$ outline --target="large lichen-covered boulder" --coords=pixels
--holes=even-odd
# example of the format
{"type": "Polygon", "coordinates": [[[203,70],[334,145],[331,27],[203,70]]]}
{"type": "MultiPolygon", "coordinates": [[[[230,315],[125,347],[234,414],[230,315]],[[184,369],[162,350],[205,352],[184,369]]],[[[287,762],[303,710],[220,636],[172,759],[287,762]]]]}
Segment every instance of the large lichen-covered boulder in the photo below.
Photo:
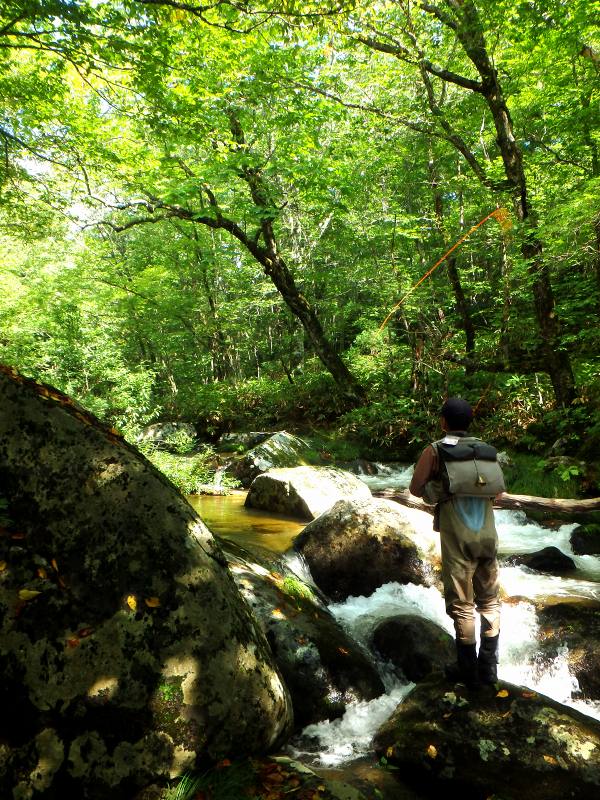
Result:
{"type": "Polygon", "coordinates": [[[254,479],[245,501],[246,506],[289,515],[305,520],[312,520],[331,508],[338,501],[344,499],[367,500],[371,498],[370,489],[355,475],[333,467],[318,467],[304,466],[287,469],[272,469],[254,479]]]}
{"type": "Polygon", "coordinates": [[[291,729],[291,702],[261,630],[233,581],[222,552],[204,524],[174,487],[130,446],[67,397],[3,368],[0,372],[0,494],[2,500],[0,542],[0,797],[33,799],[47,791],[52,797],[131,798],[138,787],[192,768],[202,760],[234,754],[267,752],[291,729]]]}
{"type": "Polygon", "coordinates": [[[600,605],[596,604],[592,606],[565,602],[547,606],[537,611],[540,628],[540,654],[542,659],[554,660],[561,653],[568,660],[570,672],[576,677],[582,697],[587,700],[600,700],[600,605]]]}
{"type": "Polygon", "coordinates": [[[454,638],[445,630],[434,622],[416,615],[406,614],[387,619],[378,624],[372,634],[372,645],[382,658],[390,662],[397,667],[408,681],[419,682],[435,671],[442,672],[445,665],[452,662],[455,658],[454,638]]]}
{"type": "Polygon", "coordinates": [[[248,488],[257,476],[271,469],[293,467],[302,464],[306,464],[309,459],[310,449],[305,441],[285,431],[279,431],[270,436],[236,460],[227,465],[226,472],[239,480],[244,488],[248,488]]]}
{"type": "Polygon", "coordinates": [[[500,688],[488,687],[477,692],[458,694],[441,678],[432,678],[414,688],[374,737],[375,752],[397,770],[401,778],[433,797],[445,796],[458,786],[462,797],[477,798],[499,797],[503,800],[555,800],[562,797],[574,800],[590,800],[598,795],[600,784],[600,723],[549,698],[518,686],[501,683],[500,688]]]}
{"type": "Polygon", "coordinates": [[[405,508],[390,500],[369,498],[362,500],[340,500],[325,513],[307,525],[294,540],[294,548],[305,557],[316,585],[333,600],[340,601],[350,596],[368,596],[381,586],[389,582],[408,583],[427,586],[437,584],[439,568],[439,544],[432,531],[431,517],[425,512],[405,508]]]}
{"type": "Polygon", "coordinates": [[[350,637],[327,608],[316,589],[305,582],[292,571],[284,559],[265,552],[252,554],[230,542],[223,541],[223,547],[235,580],[263,628],[292,698],[296,731],[309,724],[342,716],[349,702],[371,700],[384,693],[385,689],[372,660],[356,641],[350,637]]]}

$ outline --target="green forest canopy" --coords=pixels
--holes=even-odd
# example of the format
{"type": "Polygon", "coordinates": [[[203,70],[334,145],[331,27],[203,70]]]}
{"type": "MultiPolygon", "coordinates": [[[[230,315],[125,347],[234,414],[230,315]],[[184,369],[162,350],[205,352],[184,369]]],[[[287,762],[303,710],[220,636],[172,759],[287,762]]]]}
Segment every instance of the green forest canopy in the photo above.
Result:
{"type": "Polygon", "coordinates": [[[92,411],[128,432],[158,418],[193,419],[209,433],[232,426],[333,420],[380,446],[406,444],[446,392],[459,392],[470,398],[498,436],[513,442],[542,417],[580,443],[594,425],[600,441],[600,175],[599,146],[600,3],[587,0],[465,0],[357,2],[113,0],[7,0],[0,11],[0,234],[3,252],[0,303],[0,360],[75,396],[92,411]],[[493,210],[509,210],[511,230],[491,219],[470,236],[403,302],[381,330],[389,311],[459,238],[493,210]]]}

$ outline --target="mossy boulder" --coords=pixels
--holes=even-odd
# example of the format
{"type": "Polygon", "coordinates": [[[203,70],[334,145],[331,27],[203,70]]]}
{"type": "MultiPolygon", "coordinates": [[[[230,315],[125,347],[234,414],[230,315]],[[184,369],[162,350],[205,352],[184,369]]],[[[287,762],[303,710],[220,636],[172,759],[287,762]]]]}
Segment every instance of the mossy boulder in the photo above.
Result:
{"type": "Polygon", "coordinates": [[[64,395],[3,368],[0,372],[0,492],[5,503],[0,541],[0,705],[0,796],[15,798],[51,797],[131,798],[138,787],[191,769],[199,759],[214,759],[230,753],[266,753],[288,734],[292,719],[290,698],[261,629],[236,587],[221,550],[199,517],[170,483],[131,446],[64,395]]]}
{"type": "Polygon", "coordinates": [[[303,466],[286,469],[271,469],[267,472],[256,477],[252,483],[245,502],[246,506],[289,515],[304,520],[312,520],[332,507],[340,499],[371,499],[370,489],[356,476],[339,468],[303,466]]]}
{"type": "Polygon", "coordinates": [[[294,548],[306,559],[315,582],[332,600],[341,601],[350,596],[369,595],[385,583],[394,582],[429,586],[437,583],[439,562],[436,537],[431,535],[431,517],[427,513],[405,508],[390,500],[369,498],[365,500],[340,500],[318,518],[307,525],[294,541],[294,548]]]}
{"type": "Polygon", "coordinates": [[[239,480],[244,488],[248,488],[257,476],[271,469],[293,467],[311,462],[311,455],[310,447],[304,440],[285,431],[279,431],[271,435],[238,458],[230,462],[225,469],[227,473],[239,480]]]}
{"type": "Polygon", "coordinates": [[[265,552],[251,554],[233,543],[224,541],[223,545],[231,571],[241,592],[253,610],[269,642],[275,659],[292,697],[295,726],[298,731],[309,724],[342,716],[349,702],[370,700],[384,693],[384,687],[370,656],[358,643],[347,634],[327,608],[317,589],[309,585],[290,570],[284,559],[265,552]]]}
{"type": "Polygon", "coordinates": [[[600,554],[600,523],[589,523],[591,524],[579,525],[572,531],[570,540],[573,552],[579,555],[596,555],[600,554]]]}
{"type": "Polygon", "coordinates": [[[378,756],[397,769],[400,777],[421,790],[426,796],[441,797],[451,793],[474,800],[496,797],[505,800],[555,800],[562,797],[578,800],[589,800],[597,796],[600,783],[600,722],[526,688],[503,683],[477,691],[460,693],[442,678],[433,677],[415,688],[380,729],[374,739],[374,747],[378,756]]]}

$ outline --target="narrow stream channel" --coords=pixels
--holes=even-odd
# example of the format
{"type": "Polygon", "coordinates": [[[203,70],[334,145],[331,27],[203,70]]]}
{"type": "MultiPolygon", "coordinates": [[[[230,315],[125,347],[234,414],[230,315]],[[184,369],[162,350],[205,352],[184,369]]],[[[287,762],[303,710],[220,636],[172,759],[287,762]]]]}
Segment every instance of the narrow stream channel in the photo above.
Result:
{"type": "MultiPolygon", "coordinates": [[[[590,603],[600,603],[600,558],[595,556],[575,556],[570,545],[570,536],[575,524],[549,528],[528,520],[523,511],[496,511],[500,557],[536,552],[544,547],[555,546],[575,561],[576,569],[566,578],[536,572],[522,566],[502,566],[501,581],[503,602],[499,676],[504,680],[536,690],[587,715],[600,720],[600,702],[581,699],[577,679],[570,673],[566,647],[561,648],[553,661],[539,658],[539,632],[535,604],[551,604],[563,601],[590,603]]],[[[401,683],[387,664],[381,662],[378,666],[386,688],[386,694],[374,700],[351,705],[342,718],[309,726],[291,748],[293,754],[325,767],[340,767],[367,755],[373,734],[415,685],[401,683]]],[[[244,508],[245,491],[228,496],[202,496],[189,498],[192,504],[214,534],[235,541],[250,550],[258,545],[279,553],[285,553],[305,524],[286,517],[244,508]]],[[[443,597],[436,588],[388,583],[368,597],[350,597],[345,602],[331,605],[330,610],[355,639],[366,646],[370,633],[380,621],[398,614],[418,614],[435,622],[452,634],[452,623],[445,613],[443,597]]],[[[388,487],[405,488],[410,480],[410,469],[390,470],[387,475],[359,476],[374,490],[388,487]]],[[[424,535],[431,536],[431,523],[428,531],[423,529],[424,535]]],[[[290,567],[295,569],[294,559],[290,557],[290,567]]]]}

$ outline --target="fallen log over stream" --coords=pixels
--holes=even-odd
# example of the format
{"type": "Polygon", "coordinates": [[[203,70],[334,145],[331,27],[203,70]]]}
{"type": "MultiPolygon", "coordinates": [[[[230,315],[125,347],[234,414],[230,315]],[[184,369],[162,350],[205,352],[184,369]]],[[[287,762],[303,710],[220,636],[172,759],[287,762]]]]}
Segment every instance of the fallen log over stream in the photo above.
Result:
{"type": "MultiPolygon", "coordinates": [[[[600,497],[586,499],[550,498],[505,493],[496,498],[494,508],[530,511],[555,512],[553,513],[576,515],[600,510],[600,497]]],[[[433,507],[413,495],[407,490],[385,490],[374,493],[378,496],[393,500],[405,506],[416,508],[433,513],[433,507]]]]}

